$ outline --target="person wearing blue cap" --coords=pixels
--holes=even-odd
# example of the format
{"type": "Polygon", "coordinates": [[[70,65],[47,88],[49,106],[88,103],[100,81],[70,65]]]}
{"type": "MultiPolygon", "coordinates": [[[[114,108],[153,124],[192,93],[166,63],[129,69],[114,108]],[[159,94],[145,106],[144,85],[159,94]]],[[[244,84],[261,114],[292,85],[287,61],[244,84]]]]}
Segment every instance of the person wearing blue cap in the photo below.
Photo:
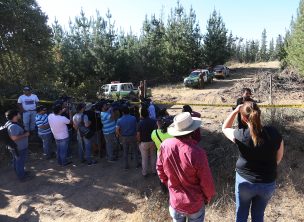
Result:
{"type": "Polygon", "coordinates": [[[23,90],[24,94],[19,97],[17,102],[18,104],[19,109],[22,114],[22,116],[24,127],[25,130],[31,132],[35,130],[35,122],[37,103],[38,105],[39,100],[37,96],[38,95],[32,94],[32,89],[28,86],[25,86],[23,90]]]}

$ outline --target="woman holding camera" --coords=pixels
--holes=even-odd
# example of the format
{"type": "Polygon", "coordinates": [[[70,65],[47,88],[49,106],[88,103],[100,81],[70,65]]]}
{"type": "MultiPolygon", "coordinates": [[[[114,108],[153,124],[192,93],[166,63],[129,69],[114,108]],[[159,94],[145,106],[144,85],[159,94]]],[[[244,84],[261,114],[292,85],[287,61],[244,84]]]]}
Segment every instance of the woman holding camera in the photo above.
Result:
{"type": "Polygon", "coordinates": [[[261,112],[256,103],[247,101],[243,105],[239,105],[228,117],[223,123],[222,130],[226,137],[238,146],[239,152],[239,157],[236,164],[236,178],[235,185],[236,207],[236,222],[247,221],[250,207],[251,207],[251,215],[252,221],[258,222],[263,221],[264,216],[264,212],[268,202],[272,196],[275,190],[275,185],[277,166],[283,158],[284,145],[282,137],[278,131],[273,127],[267,126],[262,126],[261,121],[261,112]],[[232,126],[235,119],[239,112],[241,116],[241,120],[249,127],[246,129],[233,129],[232,126]]]}

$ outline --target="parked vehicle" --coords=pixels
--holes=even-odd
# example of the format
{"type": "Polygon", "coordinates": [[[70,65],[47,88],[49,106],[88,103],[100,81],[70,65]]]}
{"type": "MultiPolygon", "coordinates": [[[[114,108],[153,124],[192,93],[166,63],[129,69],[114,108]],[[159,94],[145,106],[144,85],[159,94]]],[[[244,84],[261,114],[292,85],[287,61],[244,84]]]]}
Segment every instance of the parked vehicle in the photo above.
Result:
{"type": "Polygon", "coordinates": [[[206,69],[199,69],[192,71],[189,76],[184,79],[184,85],[187,87],[193,87],[204,88],[204,85],[207,83],[211,83],[213,82],[214,74],[206,69]]]}
{"type": "Polygon", "coordinates": [[[229,76],[229,68],[224,65],[219,65],[215,66],[213,70],[214,70],[214,74],[216,78],[225,78],[229,76]]]}
{"type": "MultiPolygon", "coordinates": [[[[112,84],[106,84],[102,86],[97,94],[97,97],[102,98],[102,97],[116,99],[122,99],[127,97],[134,98],[138,98],[138,88],[133,87],[133,83],[122,83],[115,81],[113,82],[110,83],[112,84]]],[[[151,89],[148,88],[147,91],[147,96],[150,97],[151,97],[151,89]]]]}

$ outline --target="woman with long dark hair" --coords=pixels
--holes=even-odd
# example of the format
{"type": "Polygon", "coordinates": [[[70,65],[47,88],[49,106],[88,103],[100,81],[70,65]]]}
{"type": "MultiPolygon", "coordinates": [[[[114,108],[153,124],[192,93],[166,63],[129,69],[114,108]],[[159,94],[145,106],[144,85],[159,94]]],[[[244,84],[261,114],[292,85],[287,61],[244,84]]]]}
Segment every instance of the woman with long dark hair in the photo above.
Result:
{"type": "Polygon", "coordinates": [[[222,130],[226,137],[238,146],[239,152],[239,157],[236,164],[236,178],[235,185],[236,207],[236,222],[247,221],[250,207],[252,221],[259,222],[264,220],[264,212],[268,202],[272,196],[275,190],[275,185],[277,166],[282,159],[284,150],[284,143],[282,137],[275,127],[267,126],[262,126],[261,121],[261,111],[255,102],[244,102],[244,104],[239,106],[228,116],[223,125],[222,130]],[[241,119],[244,124],[248,125],[248,129],[233,129],[232,126],[235,119],[239,112],[241,115],[241,119]]]}

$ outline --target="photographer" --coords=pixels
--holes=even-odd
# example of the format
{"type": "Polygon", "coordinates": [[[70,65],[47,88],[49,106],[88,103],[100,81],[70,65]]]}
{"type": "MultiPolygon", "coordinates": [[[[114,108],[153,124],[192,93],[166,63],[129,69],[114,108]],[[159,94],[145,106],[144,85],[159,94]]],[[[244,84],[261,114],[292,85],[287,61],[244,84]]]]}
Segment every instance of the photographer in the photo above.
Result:
{"type": "Polygon", "coordinates": [[[45,159],[50,159],[52,154],[51,149],[51,145],[53,137],[48,121],[48,119],[47,108],[41,105],[42,106],[38,106],[36,110],[37,111],[36,120],[36,125],[38,129],[38,134],[42,141],[43,145],[43,150],[45,159]]]}
{"type": "Polygon", "coordinates": [[[122,117],[118,119],[116,127],[116,133],[117,137],[120,137],[123,146],[124,154],[124,169],[128,169],[129,167],[128,160],[129,152],[129,148],[135,155],[135,160],[137,169],[140,166],[138,152],[138,148],[137,144],[136,135],[137,121],[135,116],[130,115],[130,110],[128,106],[123,106],[122,109],[123,116],[122,117]]]}
{"type": "Polygon", "coordinates": [[[66,111],[66,108],[63,108],[63,106],[59,104],[58,104],[53,107],[53,113],[51,113],[48,117],[48,119],[50,127],[55,139],[57,148],[57,156],[58,164],[62,166],[65,166],[73,162],[67,160],[67,153],[70,139],[69,136],[67,124],[68,125],[72,123],[72,117],[71,112],[69,118],[67,118],[61,114],[66,111]]]}
{"type": "Polygon", "coordinates": [[[87,114],[84,113],[85,109],[87,110],[91,109],[92,104],[87,105],[87,106],[83,103],[81,103],[77,105],[76,110],[77,113],[73,116],[73,126],[76,131],[77,131],[78,151],[79,157],[81,162],[84,162],[84,155],[85,153],[85,158],[88,165],[90,165],[98,163],[94,159],[93,161],[91,155],[92,145],[92,141],[94,134],[89,127],[93,124],[92,123],[89,119],[87,114]]]}
{"type": "Polygon", "coordinates": [[[108,102],[104,101],[102,105],[102,109],[100,114],[103,127],[102,128],[104,136],[106,142],[106,146],[107,156],[108,162],[113,162],[117,160],[118,156],[118,148],[119,146],[118,141],[115,134],[116,128],[116,123],[114,113],[112,108],[108,102]]]}
{"type": "MultiPolygon", "coordinates": [[[[62,95],[60,99],[62,106],[65,110],[61,115],[67,117],[65,118],[69,118],[73,113],[73,107],[72,98],[67,96],[68,95],[62,95]]],[[[73,139],[73,127],[72,123],[67,125],[69,137],[69,141],[67,153],[67,157],[70,159],[72,159],[72,152],[73,154],[71,143],[73,139]]]]}
{"type": "Polygon", "coordinates": [[[94,132],[94,134],[92,138],[92,149],[94,156],[100,155],[101,149],[101,133],[102,127],[100,115],[100,110],[101,108],[99,103],[95,103],[97,104],[92,104],[92,106],[91,107],[87,107],[84,113],[85,114],[87,115],[89,120],[91,123],[89,127],[92,132],[94,132]]]}

